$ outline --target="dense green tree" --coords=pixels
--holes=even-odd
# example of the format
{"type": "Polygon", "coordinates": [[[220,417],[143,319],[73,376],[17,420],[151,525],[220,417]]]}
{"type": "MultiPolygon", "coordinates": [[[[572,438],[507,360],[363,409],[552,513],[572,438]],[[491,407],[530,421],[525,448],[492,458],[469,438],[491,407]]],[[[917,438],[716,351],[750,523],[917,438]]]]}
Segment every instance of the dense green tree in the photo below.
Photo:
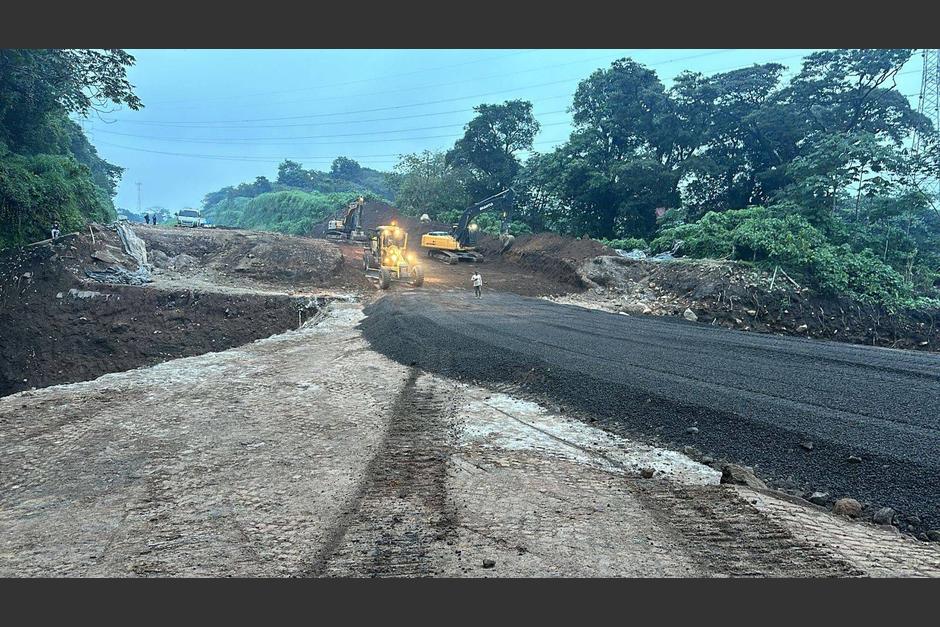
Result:
{"type": "Polygon", "coordinates": [[[87,219],[106,220],[115,216],[112,200],[122,169],[101,159],[78,125],[68,115],[85,116],[114,103],[136,110],[142,106],[126,76],[126,68],[134,63],[133,57],[121,50],[18,50],[0,49],[0,209],[0,246],[13,245],[48,236],[48,225],[58,220],[64,229],[79,228],[87,219]]]}
{"type": "Polygon", "coordinates": [[[440,219],[446,212],[461,211],[473,202],[463,179],[466,174],[453,164],[449,164],[443,152],[425,151],[421,153],[404,155],[395,168],[400,178],[397,193],[397,205],[404,211],[413,215],[419,215],[426,213],[433,218],[440,219]]]}
{"type": "Polygon", "coordinates": [[[362,173],[362,169],[359,163],[346,157],[340,156],[335,159],[332,163],[330,173],[333,178],[357,183],[362,173]]]}
{"type": "Polygon", "coordinates": [[[512,100],[498,105],[483,104],[474,108],[476,115],[465,127],[464,134],[446,156],[447,164],[466,169],[469,175],[467,182],[469,192],[473,198],[480,199],[499,192],[510,186],[520,170],[519,152],[530,150],[539,126],[533,115],[530,101],[512,100]]]}
{"type": "Polygon", "coordinates": [[[285,160],[278,165],[278,175],[276,181],[279,185],[286,187],[293,187],[301,189],[309,189],[311,184],[311,179],[309,174],[300,163],[289,160],[285,160]]]}

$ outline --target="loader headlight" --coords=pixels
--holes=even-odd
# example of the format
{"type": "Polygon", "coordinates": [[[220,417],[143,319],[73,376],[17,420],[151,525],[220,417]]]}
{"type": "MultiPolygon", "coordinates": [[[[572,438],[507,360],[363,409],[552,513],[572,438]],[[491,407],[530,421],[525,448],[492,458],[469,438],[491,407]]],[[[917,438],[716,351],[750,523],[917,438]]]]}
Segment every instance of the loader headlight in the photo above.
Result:
{"type": "Polygon", "coordinates": [[[476,232],[478,229],[478,225],[474,223],[469,226],[469,230],[473,232],[476,232]]]}

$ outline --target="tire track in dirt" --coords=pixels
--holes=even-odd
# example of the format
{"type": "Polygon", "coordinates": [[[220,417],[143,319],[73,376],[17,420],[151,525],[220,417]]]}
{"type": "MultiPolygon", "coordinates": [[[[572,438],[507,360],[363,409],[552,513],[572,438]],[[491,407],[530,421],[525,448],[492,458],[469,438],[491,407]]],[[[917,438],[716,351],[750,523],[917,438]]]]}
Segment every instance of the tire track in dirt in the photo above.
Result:
{"type": "Polygon", "coordinates": [[[750,506],[742,497],[726,486],[681,486],[665,482],[635,483],[635,494],[654,518],[675,537],[676,543],[692,556],[713,577],[832,577],[865,576],[864,572],[854,567],[824,548],[800,541],[784,526],[750,506]]]}
{"type": "Polygon", "coordinates": [[[421,371],[413,368],[394,403],[390,423],[380,449],[368,466],[360,488],[346,510],[328,534],[325,541],[303,576],[404,577],[436,575],[431,557],[432,546],[453,534],[454,522],[445,499],[446,466],[456,433],[453,417],[457,398],[444,390],[429,377],[420,378],[421,371]]]}

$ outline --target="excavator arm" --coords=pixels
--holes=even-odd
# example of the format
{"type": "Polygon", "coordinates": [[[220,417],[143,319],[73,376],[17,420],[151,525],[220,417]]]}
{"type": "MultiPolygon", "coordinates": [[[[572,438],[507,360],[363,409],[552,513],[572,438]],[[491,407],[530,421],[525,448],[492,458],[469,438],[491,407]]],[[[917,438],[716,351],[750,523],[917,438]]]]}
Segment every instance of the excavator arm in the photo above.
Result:
{"type": "Polygon", "coordinates": [[[503,231],[508,230],[509,214],[515,193],[509,188],[476,203],[464,211],[453,231],[453,238],[462,246],[467,246],[471,244],[470,225],[472,220],[485,211],[496,209],[504,212],[504,218],[503,231]]]}

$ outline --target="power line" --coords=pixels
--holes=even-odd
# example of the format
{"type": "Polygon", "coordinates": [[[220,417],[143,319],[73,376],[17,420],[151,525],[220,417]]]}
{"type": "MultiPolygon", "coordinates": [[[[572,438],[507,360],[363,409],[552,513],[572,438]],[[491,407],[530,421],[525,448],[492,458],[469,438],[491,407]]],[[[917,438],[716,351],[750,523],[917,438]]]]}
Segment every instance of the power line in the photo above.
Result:
{"type": "MultiPolygon", "coordinates": [[[[315,118],[400,109],[450,102],[474,98],[478,98],[564,83],[582,79],[582,76],[578,76],[559,80],[485,93],[438,100],[376,108],[359,110],[266,118],[257,118],[236,120],[180,122],[164,121],[147,121],[117,120],[123,122],[143,124],[161,124],[186,126],[240,123],[240,124],[257,122],[291,120],[315,118]]],[[[671,59],[655,63],[647,64],[653,67],[702,57],[724,52],[728,50],[715,51],[671,59]]]]}
{"type": "MultiPolygon", "coordinates": [[[[502,78],[584,63],[610,58],[610,54],[556,64],[536,67],[499,74],[440,83],[434,83],[418,85],[398,89],[352,94],[346,94],[309,99],[276,102],[277,105],[296,104],[312,104],[320,102],[382,96],[392,94],[409,92],[463,84],[473,82],[502,78]]],[[[232,105],[236,107],[255,106],[255,104],[244,103],[232,105]]]]}
{"type": "MultiPolygon", "coordinates": [[[[178,137],[168,137],[149,135],[143,135],[96,129],[96,132],[113,135],[145,139],[152,139],[162,141],[176,141],[186,143],[210,143],[214,144],[233,143],[245,143],[255,145],[291,145],[289,144],[255,144],[255,142],[262,142],[272,140],[304,140],[328,138],[368,136],[418,131],[462,128],[464,123],[424,127],[416,127],[401,129],[340,134],[276,137],[213,138],[201,137],[196,138],[178,137]]],[[[563,113],[568,113],[567,109],[540,113],[541,116],[563,113]]],[[[558,123],[541,124],[541,126],[552,126],[558,123]]]]}
{"type": "MultiPolygon", "coordinates": [[[[286,160],[302,162],[332,162],[338,155],[330,156],[326,155],[310,156],[303,157],[299,156],[269,156],[235,155],[204,154],[154,150],[121,145],[108,142],[98,142],[100,145],[138,152],[180,157],[187,157],[200,159],[253,162],[280,162],[286,160]]],[[[407,153],[399,152],[393,153],[362,155],[342,155],[349,158],[358,159],[369,159],[393,157],[398,158],[407,153]]],[[[565,137],[555,139],[535,141],[532,146],[564,141],[565,137]]],[[[453,136],[441,136],[449,138],[453,136]]]]}
{"type": "MultiPolygon", "coordinates": [[[[264,97],[286,93],[292,93],[343,86],[360,83],[374,81],[378,78],[383,79],[400,77],[468,65],[540,51],[542,49],[529,49],[516,51],[506,54],[489,57],[453,64],[422,69],[396,74],[386,74],[379,77],[373,77],[335,83],[318,85],[288,90],[283,90],[267,92],[256,92],[252,94],[240,94],[236,96],[240,98],[247,97],[264,97]]],[[[178,102],[183,102],[227,100],[232,97],[226,97],[186,99],[153,102],[148,104],[168,104],[178,102]]]]}

